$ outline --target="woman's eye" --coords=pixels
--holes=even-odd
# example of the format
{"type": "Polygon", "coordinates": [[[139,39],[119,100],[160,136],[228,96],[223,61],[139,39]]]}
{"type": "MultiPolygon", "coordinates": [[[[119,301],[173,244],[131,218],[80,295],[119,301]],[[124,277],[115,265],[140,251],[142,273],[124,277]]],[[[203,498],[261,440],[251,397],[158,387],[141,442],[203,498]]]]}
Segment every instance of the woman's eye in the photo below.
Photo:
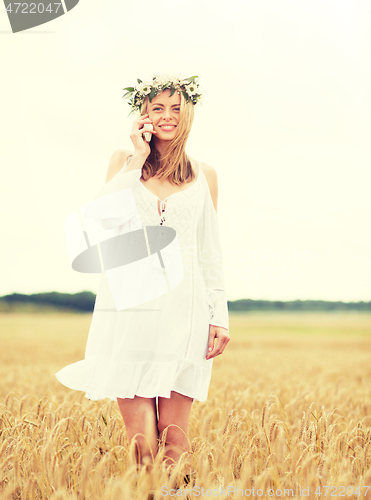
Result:
{"type": "MultiPolygon", "coordinates": [[[[162,108],[160,107],[156,107],[152,109],[155,111],[159,110],[162,111],[162,108]]],[[[180,107],[176,107],[178,108],[173,108],[174,111],[180,112],[180,107]]]]}

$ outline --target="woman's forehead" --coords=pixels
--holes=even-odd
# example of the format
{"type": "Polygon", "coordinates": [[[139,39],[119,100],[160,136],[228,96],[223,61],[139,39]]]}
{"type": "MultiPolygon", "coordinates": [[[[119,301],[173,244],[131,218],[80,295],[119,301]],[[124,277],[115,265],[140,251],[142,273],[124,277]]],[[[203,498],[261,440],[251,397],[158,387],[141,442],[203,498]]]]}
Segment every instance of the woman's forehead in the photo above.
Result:
{"type": "Polygon", "coordinates": [[[180,104],[181,100],[180,94],[176,91],[171,97],[170,94],[171,93],[170,89],[165,89],[165,90],[157,94],[152,100],[151,104],[155,103],[160,104],[158,103],[169,104],[180,104]]]}

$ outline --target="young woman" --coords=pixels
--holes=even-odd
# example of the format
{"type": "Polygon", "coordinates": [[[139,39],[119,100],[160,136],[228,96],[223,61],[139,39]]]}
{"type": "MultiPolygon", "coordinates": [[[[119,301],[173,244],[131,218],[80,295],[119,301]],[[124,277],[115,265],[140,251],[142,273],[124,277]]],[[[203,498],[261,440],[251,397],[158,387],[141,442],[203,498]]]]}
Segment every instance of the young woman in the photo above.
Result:
{"type": "Polygon", "coordinates": [[[133,122],[130,138],[133,144],[133,151],[119,150],[112,155],[107,172],[106,185],[109,192],[127,187],[131,188],[142,224],[146,227],[161,226],[174,229],[182,260],[176,264],[185,275],[178,285],[170,286],[170,266],[164,253],[161,265],[164,277],[164,288],[159,287],[158,297],[121,312],[106,309],[110,299],[107,283],[103,277],[97,296],[85,359],[58,372],[57,378],[70,388],[84,390],[89,399],[116,398],[123,418],[129,441],[135,437],[138,449],[137,459],[143,463],[151,462],[158,450],[159,441],[166,429],[165,450],[166,464],[170,466],[178,461],[181,454],[190,450],[188,428],[191,407],[194,400],[206,401],[213,358],[221,354],[230,340],[227,301],[224,285],[222,257],[217,217],[217,176],[214,168],[188,157],[185,148],[194,117],[194,108],[200,97],[197,77],[187,78],[154,76],[152,80],[127,89],[132,109],[141,113],[133,122]],[[148,141],[143,134],[149,131],[153,134],[148,141]]]}

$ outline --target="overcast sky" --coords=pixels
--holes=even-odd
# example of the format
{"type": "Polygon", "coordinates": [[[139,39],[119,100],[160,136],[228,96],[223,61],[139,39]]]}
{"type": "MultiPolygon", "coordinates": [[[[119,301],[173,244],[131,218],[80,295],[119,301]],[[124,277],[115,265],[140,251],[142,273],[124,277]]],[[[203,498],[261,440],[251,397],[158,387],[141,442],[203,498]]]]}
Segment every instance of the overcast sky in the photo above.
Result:
{"type": "Polygon", "coordinates": [[[70,212],[92,199],[104,184],[110,155],[117,149],[130,149],[131,116],[122,89],[158,72],[198,75],[205,93],[202,107],[196,110],[194,125],[188,143],[188,155],[216,167],[219,183],[218,213],[224,256],[226,286],[229,300],[243,298],[279,300],[312,299],[354,301],[371,299],[370,164],[371,68],[370,2],[353,0],[190,1],[180,2],[172,0],[129,2],[122,0],[83,0],[65,16],[31,30],[12,34],[4,7],[0,12],[1,113],[0,124],[1,196],[0,295],[14,293],[98,291],[99,275],[77,273],[70,267],[64,235],[64,220],[70,212]]]}

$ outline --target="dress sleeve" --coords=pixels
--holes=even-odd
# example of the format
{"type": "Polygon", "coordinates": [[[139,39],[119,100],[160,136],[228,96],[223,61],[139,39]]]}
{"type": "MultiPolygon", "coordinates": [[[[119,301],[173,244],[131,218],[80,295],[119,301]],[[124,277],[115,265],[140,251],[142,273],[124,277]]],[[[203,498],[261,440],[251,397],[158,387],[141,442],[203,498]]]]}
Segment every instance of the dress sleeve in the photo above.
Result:
{"type": "Polygon", "coordinates": [[[210,324],[224,328],[229,331],[229,321],[228,304],[224,281],[223,258],[220,237],[218,218],[208,186],[206,186],[206,193],[204,197],[204,202],[201,208],[202,212],[198,224],[197,232],[198,244],[198,260],[202,276],[205,282],[210,315],[210,324]]]}

